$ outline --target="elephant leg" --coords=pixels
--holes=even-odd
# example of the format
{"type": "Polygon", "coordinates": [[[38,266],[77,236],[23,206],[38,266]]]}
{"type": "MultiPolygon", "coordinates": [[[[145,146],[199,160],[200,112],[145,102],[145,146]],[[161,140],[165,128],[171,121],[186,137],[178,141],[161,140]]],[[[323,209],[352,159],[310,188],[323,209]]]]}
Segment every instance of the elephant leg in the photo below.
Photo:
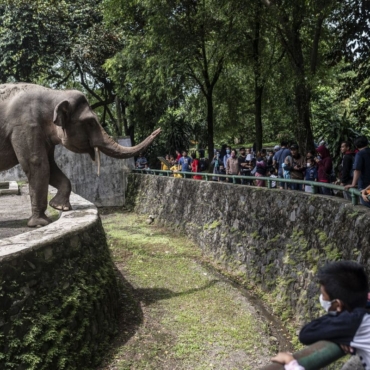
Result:
{"type": "Polygon", "coordinates": [[[49,205],[54,208],[61,211],[68,211],[72,209],[69,199],[71,191],[71,185],[70,181],[60,169],[55,162],[54,157],[54,149],[49,156],[50,170],[50,185],[58,189],[57,194],[50,200],[49,205]]]}
{"type": "Polygon", "coordinates": [[[47,201],[49,178],[50,171],[47,153],[44,143],[44,135],[38,127],[32,127],[26,132],[22,132],[20,127],[18,133],[16,128],[14,131],[14,137],[23,138],[22,140],[17,140],[12,142],[17,158],[25,173],[28,179],[31,202],[32,215],[28,221],[27,225],[30,227],[36,227],[45,226],[53,221],[44,214],[47,208],[47,201]]]}

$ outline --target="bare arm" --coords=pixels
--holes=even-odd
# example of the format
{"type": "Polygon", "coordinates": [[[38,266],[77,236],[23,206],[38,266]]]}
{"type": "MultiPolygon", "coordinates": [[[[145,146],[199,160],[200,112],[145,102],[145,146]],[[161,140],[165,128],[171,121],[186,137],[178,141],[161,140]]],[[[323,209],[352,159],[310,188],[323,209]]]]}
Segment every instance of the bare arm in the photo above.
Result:
{"type": "Polygon", "coordinates": [[[356,187],[357,185],[358,180],[360,177],[361,173],[362,172],[358,170],[354,170],[354,174],[352,184],[350,185],[346,185],[345,188],[346,190],[350,188],[356,187]]]}

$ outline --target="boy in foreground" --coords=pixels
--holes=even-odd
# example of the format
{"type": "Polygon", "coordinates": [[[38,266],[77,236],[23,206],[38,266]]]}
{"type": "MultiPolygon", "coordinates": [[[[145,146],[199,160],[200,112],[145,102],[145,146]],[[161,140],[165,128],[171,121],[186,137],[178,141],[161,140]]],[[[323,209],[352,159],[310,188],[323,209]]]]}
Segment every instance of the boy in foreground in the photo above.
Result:
{"type": "Polygon", "coordinates": [[[341,261],[328,264],[319,271],[318,276],[321,293],[319,299],[321,305],[327,312],[327,314],[305,325],[302,329],[299,335],[300,340],[304,345],[309,345],[321,340],[326,340],[339,344],[345,353],[357,354],[365,368],[369,368],[370,364],[370,316],[366,310],[366,306],[369,288],[368,283],[368,278],[362,266],[357,263],[350,261],[341,261]]]}

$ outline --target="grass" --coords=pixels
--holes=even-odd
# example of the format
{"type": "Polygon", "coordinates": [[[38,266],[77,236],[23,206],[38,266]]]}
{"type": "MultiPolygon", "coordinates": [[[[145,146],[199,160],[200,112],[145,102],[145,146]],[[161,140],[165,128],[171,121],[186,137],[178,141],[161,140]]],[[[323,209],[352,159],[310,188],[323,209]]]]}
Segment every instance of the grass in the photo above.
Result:
{"type": "Polygon", "coordinates": [[[200,369],[243,369],[256,368],[263,360],[266,364],[269,358],[267,326],[263,324],[245,298],[234,288],[213,276],[199,263],[203,259],[200,250],[185,237],[165,229],[155,224],[149,225],[145,222],[145,218],[131,213],[103,216],[103,223],[115,263],[131,287],[131,294],[140,302],[138,316],[142,315],[142,321],[133,335],[117,346],[110,355],[102,369],[200,369]]]}

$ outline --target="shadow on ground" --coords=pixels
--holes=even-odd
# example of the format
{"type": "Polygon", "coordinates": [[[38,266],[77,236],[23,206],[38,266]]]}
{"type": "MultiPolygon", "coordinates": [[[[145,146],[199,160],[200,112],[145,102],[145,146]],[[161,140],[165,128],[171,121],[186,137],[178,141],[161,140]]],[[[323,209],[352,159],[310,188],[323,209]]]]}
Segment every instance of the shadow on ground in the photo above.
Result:
{"type": "Polygon", "coordinates": [[[176,297],[189,295],[203,290],[207,289],[219,281],[220,280],[213,280],[201,287],[187,290],[182,292],[175,292],[169,289],[163,288],[139,288],[135,289],[116,266],[115,270],[117,277],[121,284],[121,308],[120,319],[117,336],[112,343],[111,349],[102,363],[97,369],[98,370],[109,369],[105,366],[112,363],[112,359],[116,357],[121,347],[125,345],[135,334],[143,323],[144,315],[142,307],[150,305],[158,301],[169,299],[176,297]]]}

